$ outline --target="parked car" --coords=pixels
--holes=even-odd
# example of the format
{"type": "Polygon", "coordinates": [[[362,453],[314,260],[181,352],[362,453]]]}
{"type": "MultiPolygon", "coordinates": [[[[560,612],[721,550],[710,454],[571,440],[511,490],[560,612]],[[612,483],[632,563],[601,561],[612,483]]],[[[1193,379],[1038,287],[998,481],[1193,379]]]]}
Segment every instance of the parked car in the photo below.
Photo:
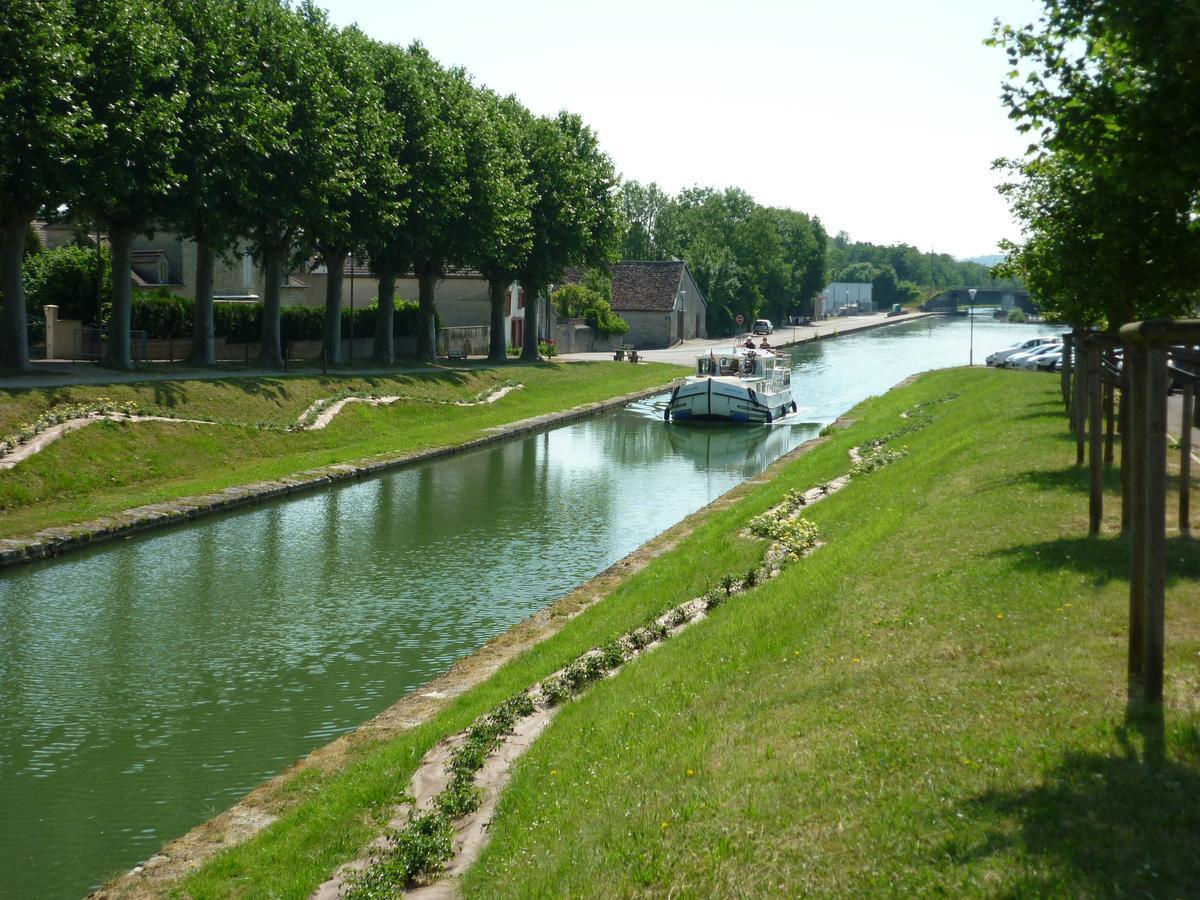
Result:
{"type": "Polygon", "coordinates": [[[1046,344],[1059,343],[1060,339],[1053,336],[1039,336],[1039,337],[1027,339],[992,353],[984,360],[987,366],[999,366],[1009,357],[1017,353],[1026,351],[1046,344]]]}
{"type": "Polygon", "coordinates": [[[1021,358],[1020,367],[1027,370],[1044,370],[1052,371],[1058,362],[1061,362],[1062,354],[1062,344],[1053,344],[1044,346],[1031,353],[1026,354],[1021,358]]]}
{"type": "Polygon", "coordinates": [[[754,334],[759,334],[768,335],[773,333],[773,326],[771,321],[767,319],[758,319],[754,322],[752,330],[754,334]]]}
{"type": "Polygon", "coordinates": [[[1021,368],[1026,361],[1043,353],[1049,350],[1057,350],[1061,356],[1061,343],[1054,344],[1043,344],[1030,349],[1018,352],[1011,355],[1001,362],[1000,367],[1007,368],[1021,368]]]}

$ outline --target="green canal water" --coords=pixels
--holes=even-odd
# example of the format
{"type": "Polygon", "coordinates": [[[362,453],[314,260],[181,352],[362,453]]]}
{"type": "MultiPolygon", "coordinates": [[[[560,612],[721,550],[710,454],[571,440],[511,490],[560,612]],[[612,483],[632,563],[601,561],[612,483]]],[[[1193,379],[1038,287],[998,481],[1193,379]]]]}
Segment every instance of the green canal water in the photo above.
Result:
{"type": "MultiPolygon", "coordinates": [[[[218,812],[298,757],[357,726],[489,639],[582,582],[797,446],[864,397],[881,393],[913,372],[967,363],[969,324],[936,318],[805,346],[794,351],[797,414],[769,427],[700,428],[662,424],[663,397],[489,448],[2,573],[0,586],[0,896],[17,898],[73,897],[153,854],[161,844],[218,812]]],[[[974,327],[975,358],[1037,330],[979,318],[974,327]]]]}

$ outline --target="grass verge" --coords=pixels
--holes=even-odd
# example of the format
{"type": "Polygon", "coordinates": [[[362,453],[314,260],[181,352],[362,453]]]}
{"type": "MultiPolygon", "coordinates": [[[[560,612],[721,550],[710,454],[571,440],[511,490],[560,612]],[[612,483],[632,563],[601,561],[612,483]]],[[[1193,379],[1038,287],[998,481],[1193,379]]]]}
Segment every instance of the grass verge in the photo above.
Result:
{"type": "Polygon", "coordinates": [[[1172,541],[1168,603],[1168,703],[1160,716],[1124,704],[1125,541],[1116,536],[1086,540],[1086,472],[1073,468],[1053,385],[987,371],[940,372],[857,408],[855,425],[777,471],[773,479],[704,514],[689,535],[555,635],[518,657],[421,726],[382,744],[363,744],[343,769],[290,782],[281,819],[249,841],[214,858],[175,890],[190,897],[304,896],[364,843],[432,743],[585,651],[760,560],[764,544],[743,532],[747,523],[787,495],[846,472],[848,447],[902,427],[901,410],[957,392],[958,399],[933,408],[934,423],[906,437],[909,455],[861,478],[810,511],[827,543],[814,554],[568,705],[520,763],[490,829],[495,839],[462,886],[469,895],[876,893],[923,892],[1189,895],[1200,889],[1194,860],[1200,824],[1199,610],[1200,552],[1194,542],[1172,541]]]}
{"type": "Polygon", "coordinates": [[[486,367],[390,376],[303,375],[174,381],[0,391],[0,435],[8,434],[51,408],[105,398],[120,403],[131,401],[145,414],[214,421],[216,425],[105,422],[71,433],[9,471],[0,471],[0,537],[30,533],[44,527],[73,523],[136,506],[282,476],[320,466],[459,443],[481,435],[488,428],[662,384],[679,375],[679,368],[656,363],[629,367],[599,362],[486,367]],[[352,403],[321,431],[291,432],[285,430],[316,400],[358,391],[410,398],[384,408],[352,403]],[[508,380],[524,385],[497,402],[478,406],[457,406],[508,380]]]}

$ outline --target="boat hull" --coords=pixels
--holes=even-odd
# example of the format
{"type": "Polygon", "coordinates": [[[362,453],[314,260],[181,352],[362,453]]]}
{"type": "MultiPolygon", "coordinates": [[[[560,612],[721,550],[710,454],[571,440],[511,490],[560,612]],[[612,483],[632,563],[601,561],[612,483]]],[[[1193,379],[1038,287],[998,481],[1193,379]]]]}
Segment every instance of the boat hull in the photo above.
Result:
{"type": "Polygon", "coordinates": [[[795,406],[789,389],[768,394],[757,390],[752,386],[743,385],[716,378],[690,379],[673,391],[666,415],[675,422],[728,422],[752,424],[768,423],[794,410],[795,406]]]}

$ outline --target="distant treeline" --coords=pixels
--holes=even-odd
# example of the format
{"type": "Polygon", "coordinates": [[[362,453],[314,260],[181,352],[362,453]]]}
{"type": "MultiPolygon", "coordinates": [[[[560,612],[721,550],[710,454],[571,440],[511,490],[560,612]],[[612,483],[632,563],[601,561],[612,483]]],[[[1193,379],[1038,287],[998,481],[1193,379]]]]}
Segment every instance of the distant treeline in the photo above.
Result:
{"type": "Polygon", "coordinates": [[[909,244],[878,245],[866,242],[853,242],[844,230],[829,240],[826,257],[830,281],[855,282],[869,282],[873,284],[872,296],[877,309],[896,303],[908,304],[921,301],[945,289],[967,287],[990,288],[1019,288],[1020,284],[1012,279],[993,280],[989,267],[975,262],[957,260],[949,255],[924,252],[909,244]]]}
{"type": "Polygon", "coordinates": [[[881,245],[852,241],[844,231],[830,238],[818,217],[787,208],[762,206],[742,189],[691,188],[671,197],[654,183],[626,182],[618,194],[627,224],[620,251],[623,258],[650,260],[680,258],[687,263],[708,303],[708,333],[721,336],[738,330],[733,317],[740,313],[749,320],[761,316],[784,322],[790,313],[811,314],[814,298],[831,281],[871,282],[876,307],[920,302],[940,290],[957,287],[1020,287],[1014,280],[992,280],[989,267],[978,263],[959,261],[946,254],[924,253],[910,244],[881,245]]]}
{"type": "Polygon", "coordinates": [[[805,309],[824,284],[827,235],[818,218],[791,209],[761,206],[741,189],[690,188],[670,197],[653,183],[626,182],[618,194],[628,224],[620,251],[624,259],[656,260],[678,258],[685,260],[708,304],[707,329],[715,337],[739,330],[733,318],[740,313],[748,319],[763,316],[781,322],[792,311],[805,309]]]}

